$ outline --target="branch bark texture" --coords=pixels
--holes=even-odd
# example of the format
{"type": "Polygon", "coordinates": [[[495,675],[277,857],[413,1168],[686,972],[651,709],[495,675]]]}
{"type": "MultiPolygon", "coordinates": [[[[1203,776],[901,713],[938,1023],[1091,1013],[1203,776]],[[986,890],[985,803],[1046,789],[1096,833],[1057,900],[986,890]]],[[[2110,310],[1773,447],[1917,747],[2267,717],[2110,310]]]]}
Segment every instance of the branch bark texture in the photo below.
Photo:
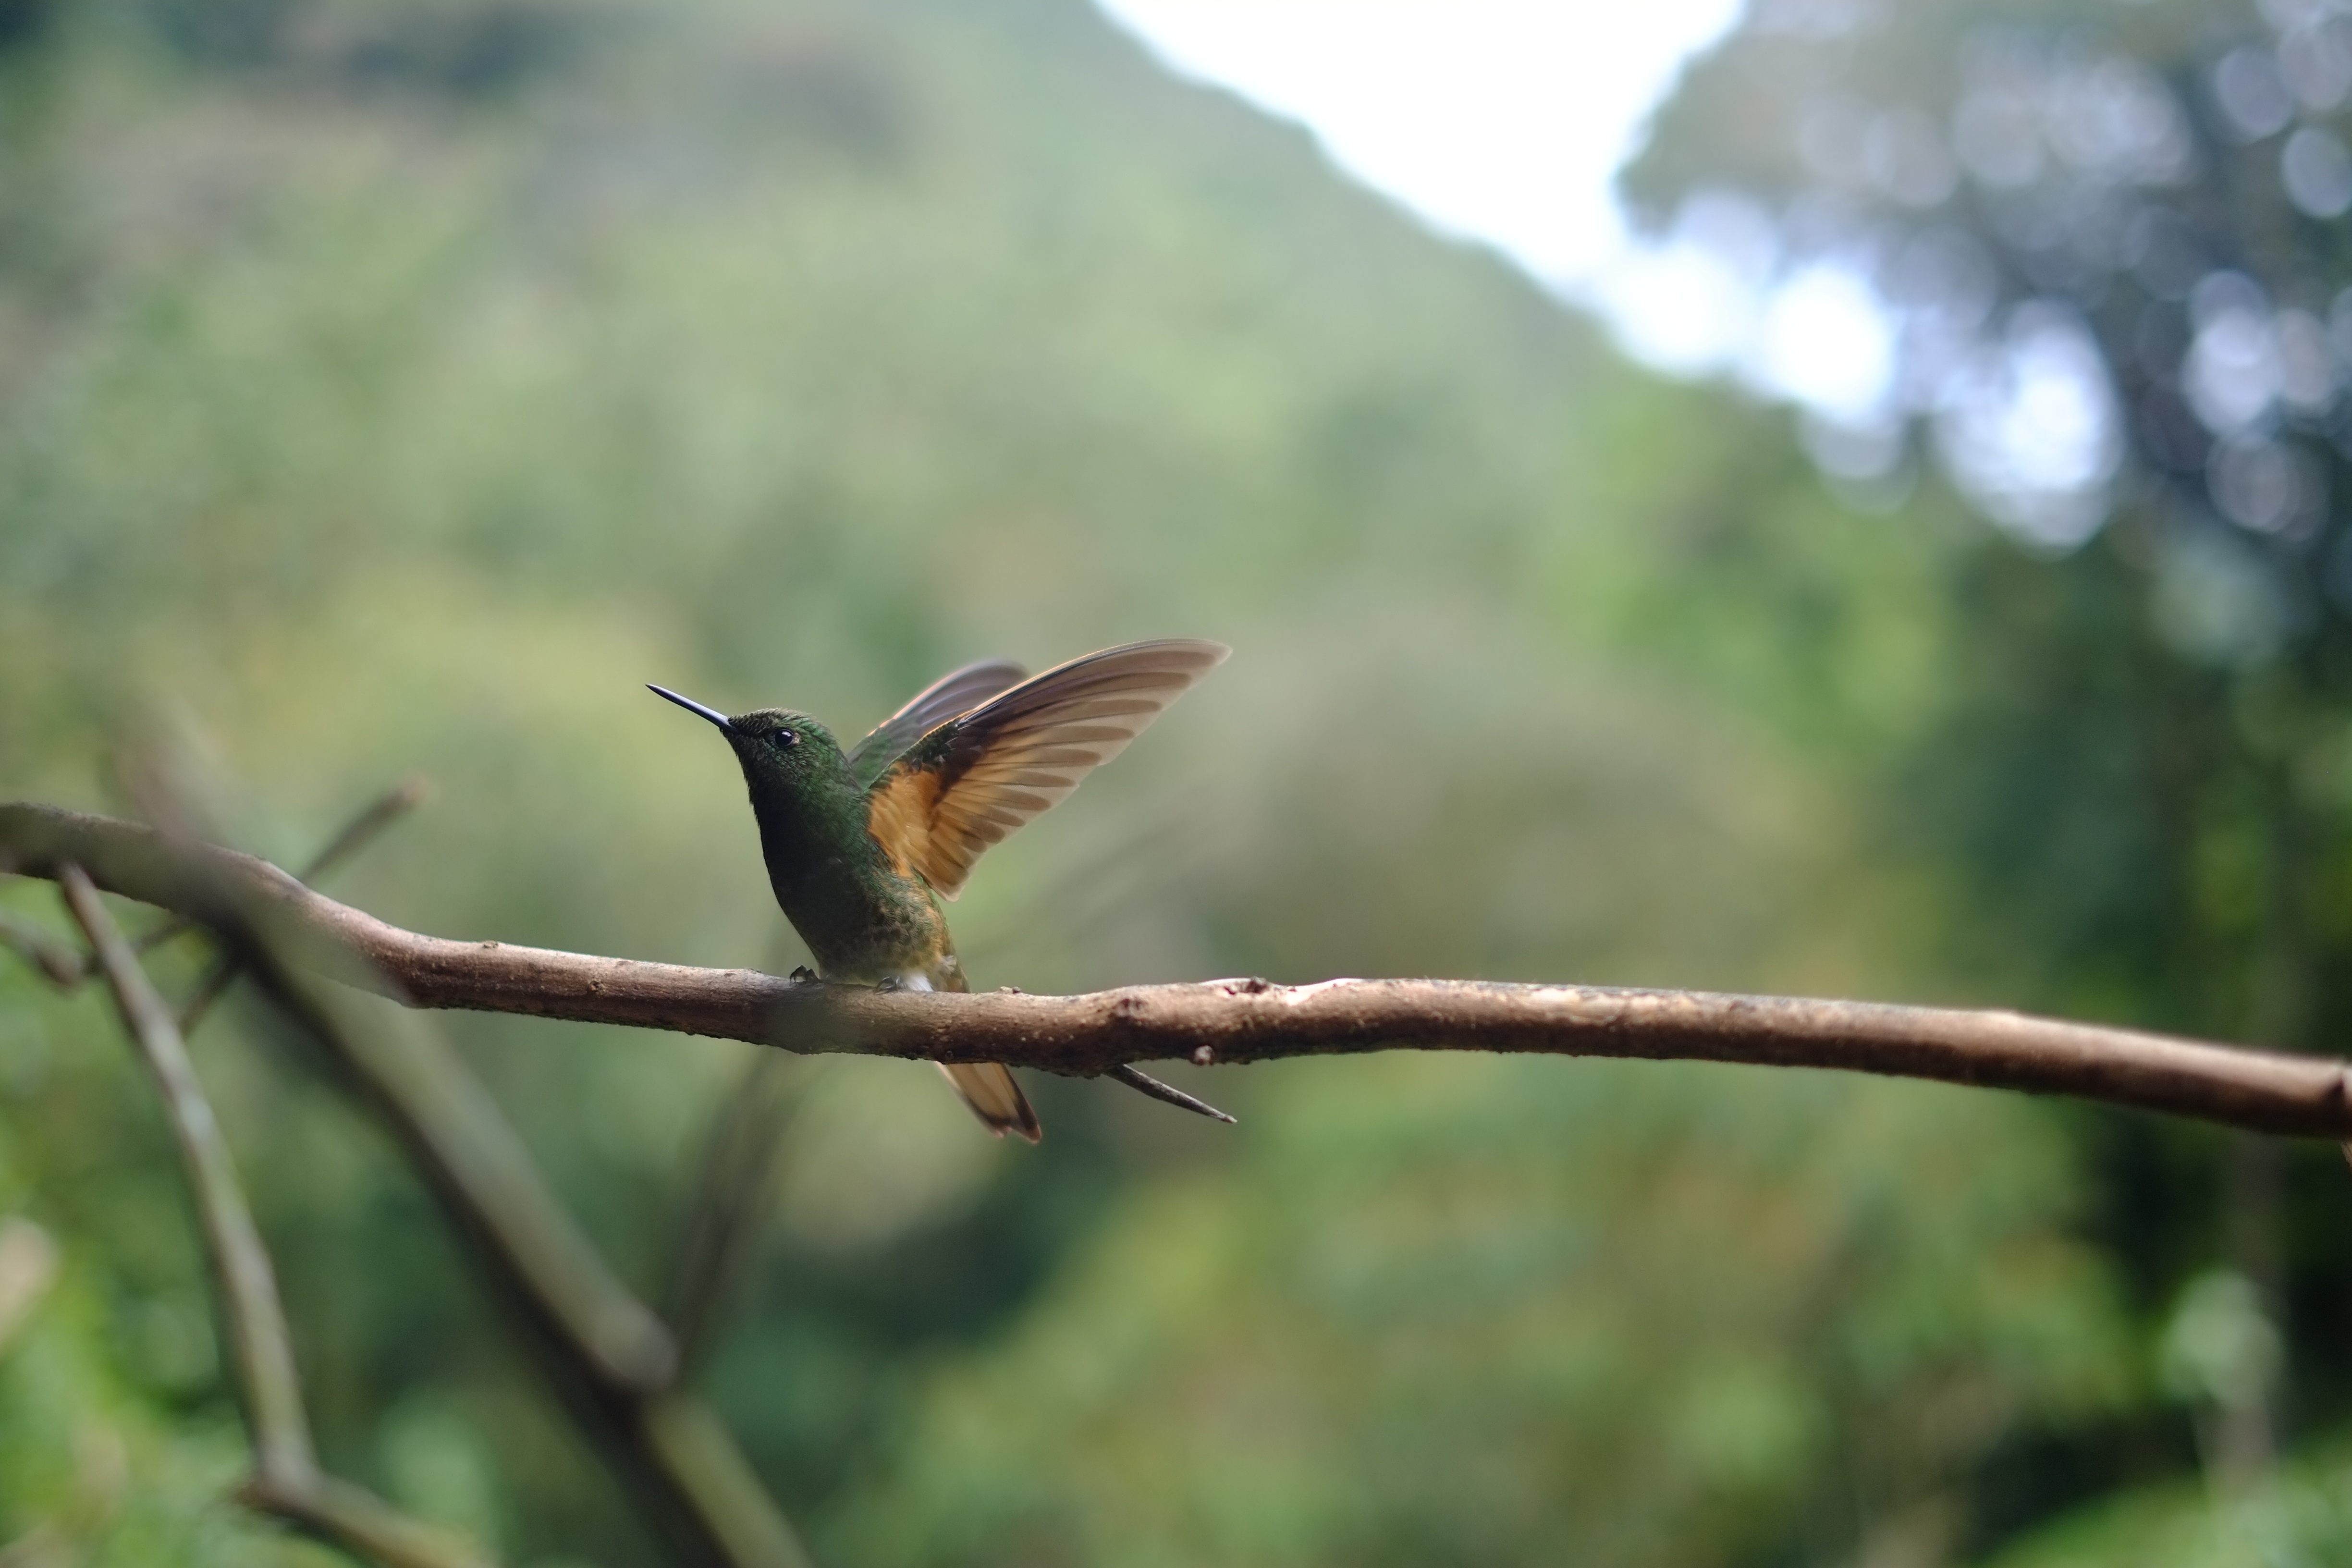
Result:
{"type": "Polygon", "coordinates": [[[1186,1058],[1205,1065],[1397,1048],[1489,1050],[1836,1068],[2076,1097],[2284,1135],[2352,1140],[2344,1063],[2000,1012],[1682,992],[1436,980],[1339,980],[1291,987],[1253,979],[1136,987],[1078,996],[887,993],[791,981],[751,971],[706,969],[415,934],[315,893],[268,862],[224,850],[171,846],[139,826],[37,805],[0,805],[0,868],[47,878],[74,861],[107,889],[209,921],[219,917],[220,888],[267,907],[304,935],[308,963],[415,1006],[495,1011],[673,1030],[787,1047],[956,1061],[996,1061],[1087,1077],[1137,1061],[1186,1058]]]}

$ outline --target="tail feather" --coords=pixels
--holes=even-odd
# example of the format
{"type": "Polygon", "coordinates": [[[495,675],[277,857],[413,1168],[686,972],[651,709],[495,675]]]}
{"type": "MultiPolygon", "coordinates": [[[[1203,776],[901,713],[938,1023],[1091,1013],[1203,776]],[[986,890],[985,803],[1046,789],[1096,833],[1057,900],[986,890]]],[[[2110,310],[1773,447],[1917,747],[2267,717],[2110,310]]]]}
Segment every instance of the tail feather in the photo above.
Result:
{"type": "Polygon", "coordinates": [[[1042,1126],[1010,1069],[999,1063],[950,1064],[937,1064],[971,1109],[992,1132],[999,1136],[1010,1130],[1034,1144],[1042,1140],[1042,1126]]]}

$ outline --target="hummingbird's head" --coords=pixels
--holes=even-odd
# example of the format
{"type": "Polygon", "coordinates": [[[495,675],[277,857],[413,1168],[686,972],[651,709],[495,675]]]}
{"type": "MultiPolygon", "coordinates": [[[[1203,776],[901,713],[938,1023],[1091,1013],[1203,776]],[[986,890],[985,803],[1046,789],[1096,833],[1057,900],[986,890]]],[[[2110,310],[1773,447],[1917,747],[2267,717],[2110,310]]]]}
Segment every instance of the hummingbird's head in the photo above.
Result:
{"type": "Polygon", "coordinates": [[[743,765],[747,779],[754,784],[772,783],[792,786],[812,780],[832,781],[845,766],[843,752],[830,731],[810,716],[786,710],[771,708],[753,710],[727,720],[724,732],[743,765]]]}
{"type": "Polygon", "coordinates": [[[810,789],[837,783],[848,777],[845,759],[835,737],[822,723],[803,714],[783,709],[761,709],[730,717],[655,685],[648,689],[707,720],[718,728],[737,754],[756,804],[765,797],[803,798],[810,789]]]}

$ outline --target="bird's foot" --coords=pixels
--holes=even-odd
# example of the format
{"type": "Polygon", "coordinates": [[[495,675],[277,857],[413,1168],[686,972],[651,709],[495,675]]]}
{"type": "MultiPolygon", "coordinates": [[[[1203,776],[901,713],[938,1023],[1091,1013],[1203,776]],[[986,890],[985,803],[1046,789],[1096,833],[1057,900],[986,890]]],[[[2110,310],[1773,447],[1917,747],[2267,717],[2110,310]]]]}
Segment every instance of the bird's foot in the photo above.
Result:
{"type": "Polygon", "coordinates": [[[803,985],[819,984],[820,977],[806,965],[794,966],[787,977],[788,983],[794,985],[803,985]]]}

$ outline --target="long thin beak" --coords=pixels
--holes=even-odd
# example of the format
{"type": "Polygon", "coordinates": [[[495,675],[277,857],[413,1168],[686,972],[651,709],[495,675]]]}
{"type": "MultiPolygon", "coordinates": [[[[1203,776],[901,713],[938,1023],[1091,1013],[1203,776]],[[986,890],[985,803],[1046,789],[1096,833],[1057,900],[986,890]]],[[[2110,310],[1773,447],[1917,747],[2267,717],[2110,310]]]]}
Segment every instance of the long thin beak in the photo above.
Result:
{"type": "Polygon", "coordinates": [[[647,689],[708,720],[723,730],[731,731],[731,721],[728,716],[660,686],[649,684],[647,689]]]}

